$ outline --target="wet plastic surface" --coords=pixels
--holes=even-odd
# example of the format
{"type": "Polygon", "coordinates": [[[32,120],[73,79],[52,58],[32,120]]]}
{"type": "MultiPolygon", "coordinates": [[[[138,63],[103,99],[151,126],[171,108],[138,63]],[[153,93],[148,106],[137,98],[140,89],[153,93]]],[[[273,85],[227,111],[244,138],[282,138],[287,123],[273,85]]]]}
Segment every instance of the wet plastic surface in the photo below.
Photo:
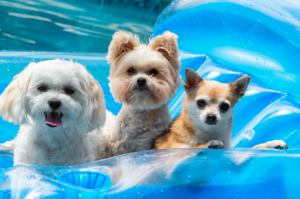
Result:
{"type": "Polygon", "coordinates": [[[83,165],[68,167],[34,166],[19,166],[10,168],[0,176],[0,184],[1,188],[0,195],[1,198],[43,198],[51,199],[64,198],[86,198],[90,199],[109,198],[163,198],[232,198],[300,198],[299,183],[300,175],[297,164],[300,165],[299,150],[290,150],[286,151],[272,150],[235,149],[217,150],[193,149],[182,149],[180,150],[170,150],[148,151],[129,154],[83,165]],[[82,172],[88,171],[106,173],[111,179],[113,184],[109,188],[98,190],[75,187],[59,179],[59,175],[74,170],[82,172]]]}
{"type": "MultiPolygon", "coordinates": [[[[151,151],[125,155],[79,166],[65,167],[26,166],[12,167],[13,161],[13,155],[4,151],[0,155],[0,188],[0,198],[43,198],[117,198],[121,197],[132,198],[165,198],[171,196],[178,198],[214,196],[219,197],[224,196],[236,198],[249,197],[276,198],[277,196],[294,198],[294,193],[300,195],[297,188],[299,173],[296,168],[300,161],[298,154],[300,150],[290,150],[292,148],[298,148],[300,144],[299,137],[300,104],[294,97],[276,90],[271,86],[259,80],[253,74],[241,72],[234,67],[220,63],[204,55],[198,55],[181,52],[182,70],[180,75],[184,78],[185,68],[191,68],[195,70],[205,79],[211,79],[227,83],[231,82],[244,75],[250,75],[252,79],[245,95],[235,107],[232,143],[233,147],[251,147],[257,144],[276,139],[282,139],[289,145],[289,151],[267,150],[263,151],[248,149],[235,149],[220,151],[190,149],[158,151],[151,151]],[[100,172],[108,175],[112,181],[112,186],[98,190],[81,187],[62,180],[59,176],[64,173],[74,171],[100,172]],[[253,189],[257,190],[253,193],[253,189]]],[[[4,53],[0,55],[1,92],[18,72],[22,70],[30,62],[56,58],[73,59],[86,66],[88,71],[99,81],[105,93],[107,108],[115,114],[119,111],[120,105],[114,102],[109,90],[107,77],[109,73],[109,67],[105,59],[105,54],[33,53],[4,53]]],[[[17,133],[18,127],[1,120],[0,137],[2,142],[12,139],[17,133]]],[[[184,96],[183,86],[181,86],[176,96],[170,103],[170,108],[173,119],[180,113],[184,96]]],[[[82,174],[80,179],[84,181],[85,177],[82,174]]]]}
{"type": "MultiPolygon", "coordinates": [[[[12,154],[5,152],[0,153],[0,198],[197,198],[300,198],[299,184],[300,174],[298,167],[300,160],[300,151],[295,149],[300,147],[300,92],[299,46],[299,14],[296,10],[300,5],[297,1],[273,1],[268,7],[268,1],[249,0],[199,1],[183,0],[179,2],[175,1],[160,17],[154,35],[158,34],[168,29],[179,35],[179,47],[195,54],[181,52],[182,70],[180,75],[184,78],[185,68],[191,68],[198,72],[203,78],[228,83],[244,75],[251,75],[251,81],[245,95],[235,107],[232,143],[233,149],[220,150],[190,149],[150,151],[128,154],[78,166],[62,167],[40,166],[36,165],[12,167],[12,154]],[[100,172],[111,179],[113,185],[101,188],[97,191],[90,186],[80,187],[60,178],[62,174],[75,171],[81,172],[79,179],[90,183],[85,172],[100,172]],[[290,146],[288,151],[247,149],[241,147],[249,147],[275,139],[283,140],[290,146]]],[[[8,84],[14,75],[23,69],[30,62],[56,58],[73,59],[84,65],[100,83],[104,90],[108,110],[116,114],[121,106],[115,103],[109,91],[107,77],[110,71],[103,54],[41,53],[26,53],[6,52],[0,54],[0,93],[8,84]]],[[[18,127],[0,120],[0,143],[11,139],[16,135],[18,127]]],[[[184,91],[182,85],[170,104],[170,108],[173,119],[180,113],[184,96],[184,91]]]]}
{"type": "Polygon", "coordinates": [[[300,1],[296,0],[193,0],[174,0],[162,13],[157,20],[153,36],[160,34],[166,30],[176,33],[179,37],[179,48],[186,51],[201,54],[205,54],[214,59],[256,76],[260,80],[283,92],[293,94],[300,100],[299,84],[300,86],[300,69],[299,65],[300,49],[300,1]]]}

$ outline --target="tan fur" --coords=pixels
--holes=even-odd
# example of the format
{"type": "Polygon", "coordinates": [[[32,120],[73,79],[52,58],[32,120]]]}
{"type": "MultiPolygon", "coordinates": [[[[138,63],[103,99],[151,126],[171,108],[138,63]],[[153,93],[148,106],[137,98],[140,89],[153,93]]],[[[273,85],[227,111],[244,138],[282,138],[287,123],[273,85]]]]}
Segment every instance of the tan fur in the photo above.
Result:
{"type": "Polygon", "coordinates": [[[165,132],[169,127],[171,120],[171,116],[168,105],[171,99],[175,96],[178,89],[182,82],[180,74],[180,65],[179,52],[176,35],[167,31],[163,34],[155,37],[151,39],[149,45],[140,43],[137,37],[127,32],[121,31],[114,34],[113,39],[110,45],[107,59],[111,66],[109,81],[110,79],[109,87],[115,101],[122,104],[122,108],[116,118],[116,124],[114,127],[113,132],[106,135],[110,145],[112,155],[118,155],[133,152],[151,149],[154,140],[165,132]],[[139,85],[139,81],[145,81],[145,85],[139,85]]]}
{"type": "MultiPolygon", "coordinates": [[[[184,148],[206,148],[212,140],[205,140],[201,135],[213,133],[212,132],[208,132],[196,126],[192,121],[193,118],[187,113],[188,104],[196,100],[198,96],[207,97],[211,103],[206,105],[212,113],[220,112],[217,103],[219,99],[225,99],[230,102],[232,109],[242,96],[243,97],[246,89],[250,80],[250,77],[245,76],[229,84],[224,84],[213,81],[205,81],[195,72],[193,70],[187,69],[185,75],[190,77],[186,79],[184,86],[186,92],[186,96],[183,109],[181,113],[173,122],[169,130],[169,131],[156,140],[154,145],[154,149],[184,148]]],[[[216,136],[213,140],[218,142],[218,148],[223,147],[223,145],[220,141],[223,133],[227,134],[227,138],[231,139],[231,132],[233,121],[233,115],[228,119],[227,126],[220,128],[221,133],[216,136]]],[[[254,146],[253,148],[276,148],[280,149],[284,148],[287,149],[288,147],[286,143],[280,140],[275,140],[254,146]]],[[[230,147],[227,142],[226,147],[230,147]]],[[[197,117],[197,115],[193,115],[193,117],[197,117]]]]}
{"type": "MultiPolygon", "coordinates": [[[[207,96],[210,100],[212,103],[206,106],[210,106],[210,110],[214,111],[218,111],[218,107],[216,104],[219,99],[223,98],[229,101],[232,108],[244,94],[236,93],[236,84],[241,81],[249,83],[250,79],[249,77],[243,77],[230,84],[225,84],[213,81],[206,81],[201,78],[197,73],[189,69],[185,73],[195,78],[188,79],[187,77],[184,86],[186,93],[183,109],[181,113],[173,122],[168,132],[156,140],[154,145],[154,149],[184,148],[205,148],[208,141],[203,139],[196,131],[200,131],[193,124],[187,110],[188,103],[197,100],[197,96],[207,96]],[[198,79],[198,82],[191,89],[192,82],[188,82],[194,79],[198,79]]],[[[232,117],[230,117],[228,123],[228,129],[224,130],[225,134],[226,132],[230,133],[229,136],[231,136],[232,121],[232,117]]]]}
{"type": "MultiPolygon", "coordinates": [[[[107,59],[110,63],[118,61],[125,53],[132,50],[140,44],[139,38],[135,35],[132,34],[132,33],[124,31],[119,31],[115,33],[114,32],[113,39],[109,46],[109,50],[108,52],[107,59]]],[[[115,70],[115,67],[111,67],[111,72],[112,74],[115,70]]]]}

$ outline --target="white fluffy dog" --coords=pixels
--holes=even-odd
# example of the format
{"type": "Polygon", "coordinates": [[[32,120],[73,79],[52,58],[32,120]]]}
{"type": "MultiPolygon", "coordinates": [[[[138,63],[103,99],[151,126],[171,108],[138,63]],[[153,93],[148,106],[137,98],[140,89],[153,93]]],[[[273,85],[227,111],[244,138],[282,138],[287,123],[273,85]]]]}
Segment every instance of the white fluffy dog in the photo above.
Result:
{"type": "Polygon", "coordinates": [[[82,65],[76,62],[61,60],[57,59],[35,63],[31,63],[22,72],[15,76],[13,80],[0,97],[0,114],[5,120],[21,125],[19,132],[14,141],[14,165],[27,164],[60,165],[72,165],[90,162],[101,158],[104,151],[101,138],[97,130],[101,128],[105,121],[106,113],[106,109],[104,97],[102,89],[98,82],[94,79],[82,65]]]}

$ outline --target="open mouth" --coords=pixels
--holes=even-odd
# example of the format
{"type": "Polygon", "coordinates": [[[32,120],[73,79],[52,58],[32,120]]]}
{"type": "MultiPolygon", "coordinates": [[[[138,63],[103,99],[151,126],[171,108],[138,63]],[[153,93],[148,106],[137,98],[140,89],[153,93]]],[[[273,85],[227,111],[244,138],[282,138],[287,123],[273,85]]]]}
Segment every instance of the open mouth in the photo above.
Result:
{"type": "Polygon", "coordinates": [[[48,112],[44,112],[45,118],[45,123],[50,127],[56,127],[62,125],[62,121],[61,119],[63,115],[62,113],[58,112],[53,112],[53,111],[49,113],[48,112]]]}

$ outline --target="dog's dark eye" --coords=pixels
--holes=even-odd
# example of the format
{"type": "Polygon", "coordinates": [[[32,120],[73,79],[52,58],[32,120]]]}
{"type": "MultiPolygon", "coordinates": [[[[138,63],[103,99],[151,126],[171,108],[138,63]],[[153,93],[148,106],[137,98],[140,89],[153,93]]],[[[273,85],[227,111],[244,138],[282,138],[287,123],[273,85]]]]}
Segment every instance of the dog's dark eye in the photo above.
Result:
{"type": "Polygon", "coordinates": [[[46,92],[47,91],[47,87],[45,86],[39,86],[37,89],[42,92],[46,92]]]}
{"type": "Polygon", "coordinates": [[[149,71],[149,74],[154,76],[158,74],[158,71],[155,69],[153,69],[149,71]]]}
{"type": "Polygon", "coordinates": [[[75,91],[73,89],[67,88],[65,90],[66,95],[67,94],[73,94],[75,91]]]}
{"type": "Polygon", "coordinates": [[[223,103],[220,105],[220,109],[224,112],[226,112],[229,108],[230,107],[229,104],[225,103],[223,103]]]}
{"type": "Polygon", "coordinates": [[[130,75],[132,75],[136,72],[134,68],[131,68],[127,70],[127,73],[130,75]]]}
{"type": "Polygon", "coordinates": [[[201,99],[197,101],[197,105],[201,108],[203,108],[206,104],[205,100],[201,99]]]}

